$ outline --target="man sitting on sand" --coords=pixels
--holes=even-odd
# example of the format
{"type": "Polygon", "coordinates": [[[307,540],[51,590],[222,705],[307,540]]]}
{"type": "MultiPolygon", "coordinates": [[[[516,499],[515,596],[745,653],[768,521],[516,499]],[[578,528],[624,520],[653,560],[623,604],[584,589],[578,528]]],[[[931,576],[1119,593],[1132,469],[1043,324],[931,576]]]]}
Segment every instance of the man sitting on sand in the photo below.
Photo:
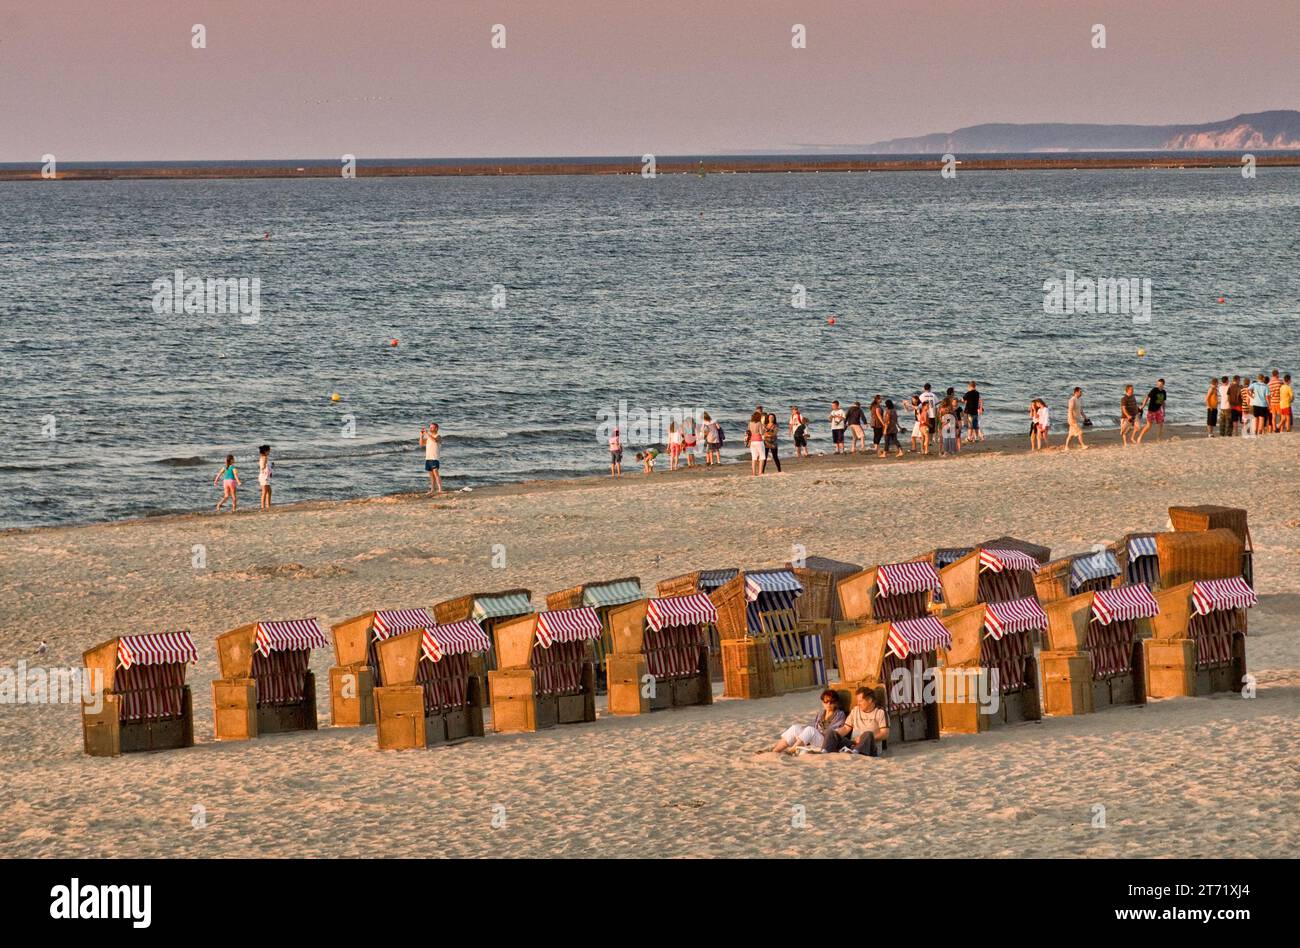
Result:
{"type": "Polygon", "coordinates": [[[827,740],[824,749],[828,753],[837,751],[875,757],[879,755],[889,735],[886,712],[878,704],[875,692],[864,687],[855,691],[855,704],[843,725],[833,731],[827,740]]]}

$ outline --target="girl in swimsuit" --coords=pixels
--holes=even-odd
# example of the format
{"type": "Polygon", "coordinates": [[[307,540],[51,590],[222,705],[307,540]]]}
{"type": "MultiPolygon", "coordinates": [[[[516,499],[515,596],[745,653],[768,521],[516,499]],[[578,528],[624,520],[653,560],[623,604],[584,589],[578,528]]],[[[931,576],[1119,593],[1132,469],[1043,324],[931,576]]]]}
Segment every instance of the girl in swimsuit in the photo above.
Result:
{"type": "Polygon", "coordinates": [[[239,479],[234,463],[235,459],[233,455],[227,455],[224,468],[214,478],[214,486],[221,486],[223,490],[222,496],[216,506],[215,512],[220,512],[226,500],[229,499],[231,503],[231,512],[235,512],[237,508],[237,489],[242,483],[239,479]]]}

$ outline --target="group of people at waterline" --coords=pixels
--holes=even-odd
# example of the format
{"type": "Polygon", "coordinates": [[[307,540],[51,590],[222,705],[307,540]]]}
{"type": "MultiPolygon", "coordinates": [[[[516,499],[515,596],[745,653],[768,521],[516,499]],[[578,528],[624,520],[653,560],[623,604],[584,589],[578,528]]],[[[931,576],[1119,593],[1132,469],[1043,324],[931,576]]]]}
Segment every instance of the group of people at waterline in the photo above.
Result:
{"type": "MultiPolygon", "coordinates": [[[[985,440],[980,420],[985,411],[983,396],[974,380],[960,396],[951,386],[940,398],[929,383],[900,405],[877,394],[866,407],[856,400],[846,408],[837,400],[832,401],[827,418],[834,454],[906,455],[899,440],[900,414],[911,420],[910,452],[929,455],[934,443],[940,456],[957,457],[963,443],[985,440]]],[[[1275,369],[1270,373],[1213,377],[1204,395],[1207,435],[1257,437],[1292,430],[1294,393],[1291,374],[1275,369]]],[[[721,423],[705,412],[669,423],[667,434],[668,469],[693,468],[702,450],[704,467],[719,466],[727,435],[721,423]]],[[[1119,407],[1122,444],[1138,446],[1154,427],[1156,441],[1163,437],[1168,395],[1164,379],[1159,379],[1139,402],[1133,385],[1126,385],[1119,407]]],[[[758,406],[750,417],[744,434],[753,476],[782,471],[778,416],[758,406]]],[[[1065,448],[1086,449],[1085,430],[1093,425],[1084,408],[1084,389],[1075,386],[1067,403],[1065,448]]],[[[419,430],[419,445],[424,451],[424,469],[429,478],[429,495],[442,493],[439,424],[431,423],[419,430]]],[[[1043,398],[1035,398],[1028,407],[1030,447],[1035,452],[1051,447],[1052,424],[1051,410],[1043,398]]],[[[231,512],[237,510],[237,490],[242,485],[234,455],[229,455],[212,483],[222,492],[215,510],[219,512],[228,502],[231,512]]],[[[792,406],[785,426],[797,457],[808,457],[810,421],[798,406],[792,406]]],[[[274,468],[269,444],[259,447],[258,474],[262,510],[270,509],[274,468]]],[[[609,440],[611,476],[621,476],[624,446],[619,428],[614,428],[609,440]]],[[[644,473],[652,474],[662,450],[655,444],[635,453],[644,473]]]]}

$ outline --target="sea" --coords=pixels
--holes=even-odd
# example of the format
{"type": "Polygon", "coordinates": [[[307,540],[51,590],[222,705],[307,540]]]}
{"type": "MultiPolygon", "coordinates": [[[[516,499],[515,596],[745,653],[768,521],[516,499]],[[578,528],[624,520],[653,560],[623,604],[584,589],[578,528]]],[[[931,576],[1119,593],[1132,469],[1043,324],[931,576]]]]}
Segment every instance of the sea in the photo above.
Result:
{"type": "Polygon", "coordinates": [[[240,506],[257,505],[257,445],[273,445],[276,502],[363,497],[426,489],[420,427],[439,423],[446,489],[607,473],[610,420],[711,412],[727,429],[729,462],[740,456],[746,416],[760,403],[785,420],[795,404],[812,420],[812,452],[829,451],[829,402],[911,397],[927,381],[938,391],[978,380],[990,433],[1024,433],[1028,401],[1041,396],[1061,419],[1072,386],[1083,386],[1086,410],[1098,425],[1114,424],[1125,383],[1142,393],[1165,377],[1171,423],[1204,423],[1203,395],[1210,375],[1300,369],[1300,169],[1260,167],[1252,179],[1234,169],[962,172],[950,178],[931,172],[114,181],[0,182],[0,527],[34,527],[208,509],[218,500],[212,481],[230,452],[245,482],[240,506]],[[1049,286],[1071,279],[1135,279],[1150,289],[1150,312],[1046,312],[1049,286]],[[255,315],[230,305],[181,307],[165,285],[180,279],[244,280],[258,291],[255,315]]]}

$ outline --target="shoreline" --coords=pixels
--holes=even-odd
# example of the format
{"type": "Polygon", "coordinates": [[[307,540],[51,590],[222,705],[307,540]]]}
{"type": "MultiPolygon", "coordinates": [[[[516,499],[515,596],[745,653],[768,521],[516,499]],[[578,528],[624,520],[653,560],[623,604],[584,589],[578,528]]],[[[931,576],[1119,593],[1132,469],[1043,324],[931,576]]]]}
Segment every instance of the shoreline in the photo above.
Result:
{"type": "MultiPolygon", "coordinates": [[[[656,175],[820,173],[939,171],[945,166],[942,158],[903,156],[893,159],[808,159],[776,161],[719,157],[695,162],[666,160],[656,162],[656,175]]],[[[355,177],[611,176],[641,176],[641,159],[622,160],[579,162],[524,163],[513,159],[494,162],[480,159],[457,164],[391,165],[357,163],[355,177]]],[[[1185,156],[1101,158],[1075,155],[1049,157],[959,158],[956,166],[962,171],[1194,170],[1241,167],[1240,156],[1188,152],[1185,156]]],[[[146,168],[88,167],[59,170],[51,180],[85,181],[108,180],[171,180],[341,178],[341,167],[333,165],[285,167],[184,167],[177,165],[146,168]]],[[[1300,167],[1300,150],[1292,154],[1257,155],[1255,165],[1269,167],[1300,167]]],[[[40,167],[29,169],[0,169],[0,181],[44,181],[40,167]]]]}
{"type": "MultiPolygon", "coordinates": [[[[482,498],[512,497],[532,493],[545,494],[598,487],[624,488],[645,478],[632,452],[625,450],[624,475],[617,479],[607,473],[545,478],[445,489],[441,495],[430,496],[424,491],[400,491],[335,499],[326,498],[308,499],[273,504],[270,515],[299,511],[326,510],[337,507],[373,504],[467,501],[482,498]]],[[[211,518],[232,519],[228,511],[217,515],[211,509],[215,501],[202,509],[169,511],[117,518],[44,525],[0,527],[0,537],[28,535],[56,531],[150,523],[178,523],[211,518]]],[[[814,454],[810,458],[781,457],[785,471],[815,469],[838,471],[864,466],[949,460],[938,456],[934,443],[929,456],[907,453],[901,458],[854,455],[814,454]]],[[[704,467],[701,457],[693,470],[669,471],[666,451],[658,457],[654,476],[716,479],[741,476],[751,477],[748,453],[729,455],[724,447],[724,456],[731,459],[716,469],[704,467]]],[[[1030,454],[1026,435],[998,434],[971,445],[963,442],[956,463],[975,458],[1030,454]]],[[[1203,426],[1166,424],[1163,442],[1145,441],[1143,448],[1183,438],[1204,437],[1203,426]]],[[[1085,430],[1085,442],[1100,447],[1119,445],[1120,428],[1094,427],[1085,430]]],[[[246,481],[242,492],[247,507],[234,515],[234,519],[267,515],[257,508],[258,489],[255,481],[246,481]]],[[[1056,433],[1057,441],[1046,452],[1049,456],[1062,452],[1063,433],[1056,433]]],[[[793,447],[787,439],[781,450],[793,447]]],[[[768,473],[756,479],[780,476],[768,473]]]]}

